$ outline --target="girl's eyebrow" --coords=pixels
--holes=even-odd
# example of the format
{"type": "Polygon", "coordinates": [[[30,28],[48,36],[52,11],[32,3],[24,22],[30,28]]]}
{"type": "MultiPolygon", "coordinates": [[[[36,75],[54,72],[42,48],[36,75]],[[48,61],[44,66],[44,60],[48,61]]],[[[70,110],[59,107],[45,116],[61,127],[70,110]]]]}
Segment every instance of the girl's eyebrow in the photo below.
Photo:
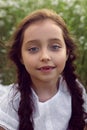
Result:
{"type": "Polygon", "coordinates": [[[40,43],[40,40],[36,39],[38,40],[34,39],[36,40],[30,40],[24,43],[27,45],[37,44],[40,43]]]}
{"type": "Polygon", "coordinates": [[[55,41],[62,42],[61,39],[57,38],[52,38],[48,40],[51,41],[55,41]]]}
{"type": "MultiPolygon", "coordinates": [[[[30,40],[24,43],[27,45],[40,44],[41,41],[38,39],[34,39],[36,40],[30,40]]],[[[49,43],[53,41],[56,41],[60,43],[62,42],[61,39],[57,38],[52,38],[48,39],[48,41],[49,43]]]]}

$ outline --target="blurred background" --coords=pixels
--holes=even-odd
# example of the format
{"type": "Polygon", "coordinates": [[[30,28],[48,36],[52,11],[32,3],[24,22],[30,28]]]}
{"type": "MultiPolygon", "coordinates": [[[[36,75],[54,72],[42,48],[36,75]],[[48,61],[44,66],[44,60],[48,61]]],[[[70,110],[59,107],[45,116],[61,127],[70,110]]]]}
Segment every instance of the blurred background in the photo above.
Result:
{"type": "Polygon", "coordinates": [[[77,66],[77,72],[82,82],[86,89],[87,90],[87,50],[87,6],[87,0],[18,0],[0,0],[0,84],[7,85],[15,81],[16,78],[15,69],[9,61],[8,58],[7,53],[9,48],[8,45],[9,38],[10,38],[18,23],[20,23],[21,19],[22,19],[27,15],[34,10],[44,8],[52,9],[54,10],[63,17],[71,33],[75,38],[77,43],[79,52],[78,51],[78,56],[79,56],[76,62],[77,66]]]}

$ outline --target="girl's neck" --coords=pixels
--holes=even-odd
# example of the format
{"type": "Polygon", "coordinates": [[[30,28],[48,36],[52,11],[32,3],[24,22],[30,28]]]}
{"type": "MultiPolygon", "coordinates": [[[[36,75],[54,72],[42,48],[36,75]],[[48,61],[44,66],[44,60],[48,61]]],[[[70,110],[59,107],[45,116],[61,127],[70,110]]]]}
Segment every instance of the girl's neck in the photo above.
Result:
{"type": "Polygon", "coordinates": [[[44,102],[48,100],[54,96],[57,92],[58,90],[58,85],[59,87],[58,83],[59,84],[57,80],[57,82],[51,81],[53,82],[43,82],[45,83],[41,82],[37,82],[35,83],[34,81],[34,85],[33,83],[32,87],[37,95],[39,99],[40,102],[44,102]]]}

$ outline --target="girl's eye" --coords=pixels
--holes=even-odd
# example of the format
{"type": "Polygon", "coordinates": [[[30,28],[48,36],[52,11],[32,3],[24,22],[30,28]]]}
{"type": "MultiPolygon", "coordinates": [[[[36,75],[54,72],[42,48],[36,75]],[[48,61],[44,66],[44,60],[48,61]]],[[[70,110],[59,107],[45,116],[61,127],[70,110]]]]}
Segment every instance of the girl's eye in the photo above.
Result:
{"type": "Polygon", "coordinates": [[[58,45],[56,44],[51,46],[51,50],[56,51],[58,51],[59,48],[62,48],[58,45]]]}
{"type": "Polygon", "coordinates": [[[39,48],[37,47],[32,47],[27,50],[31,53],[35,53],[39,51],[39,48]]]}

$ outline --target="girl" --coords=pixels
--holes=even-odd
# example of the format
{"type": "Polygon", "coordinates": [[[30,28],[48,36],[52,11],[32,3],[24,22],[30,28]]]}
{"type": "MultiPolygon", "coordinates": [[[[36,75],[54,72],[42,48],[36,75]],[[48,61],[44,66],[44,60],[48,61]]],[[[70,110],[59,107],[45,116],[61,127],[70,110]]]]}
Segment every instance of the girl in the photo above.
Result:
{"type": "Polygon", "coordinates": [[[74,62],[76,58],[75,52],[76,46],[71,38],[65,23],[59,15],[52,11],[46,9],[42,9],[32,13],[28,16],[21,22],[13,36],[11,49],[9,54],[11,59],[15,64],[17,68],[17,72],[18,76],[17,79],[17,83],[11,85],[9,90],[2,100],[0,106],[0,126],[1,126],[0,130],[83,130],[85,126],[86,112],[84,98],[85,100],[85,91],[83,87],[77,79],[75,72],[74,62]]]}

